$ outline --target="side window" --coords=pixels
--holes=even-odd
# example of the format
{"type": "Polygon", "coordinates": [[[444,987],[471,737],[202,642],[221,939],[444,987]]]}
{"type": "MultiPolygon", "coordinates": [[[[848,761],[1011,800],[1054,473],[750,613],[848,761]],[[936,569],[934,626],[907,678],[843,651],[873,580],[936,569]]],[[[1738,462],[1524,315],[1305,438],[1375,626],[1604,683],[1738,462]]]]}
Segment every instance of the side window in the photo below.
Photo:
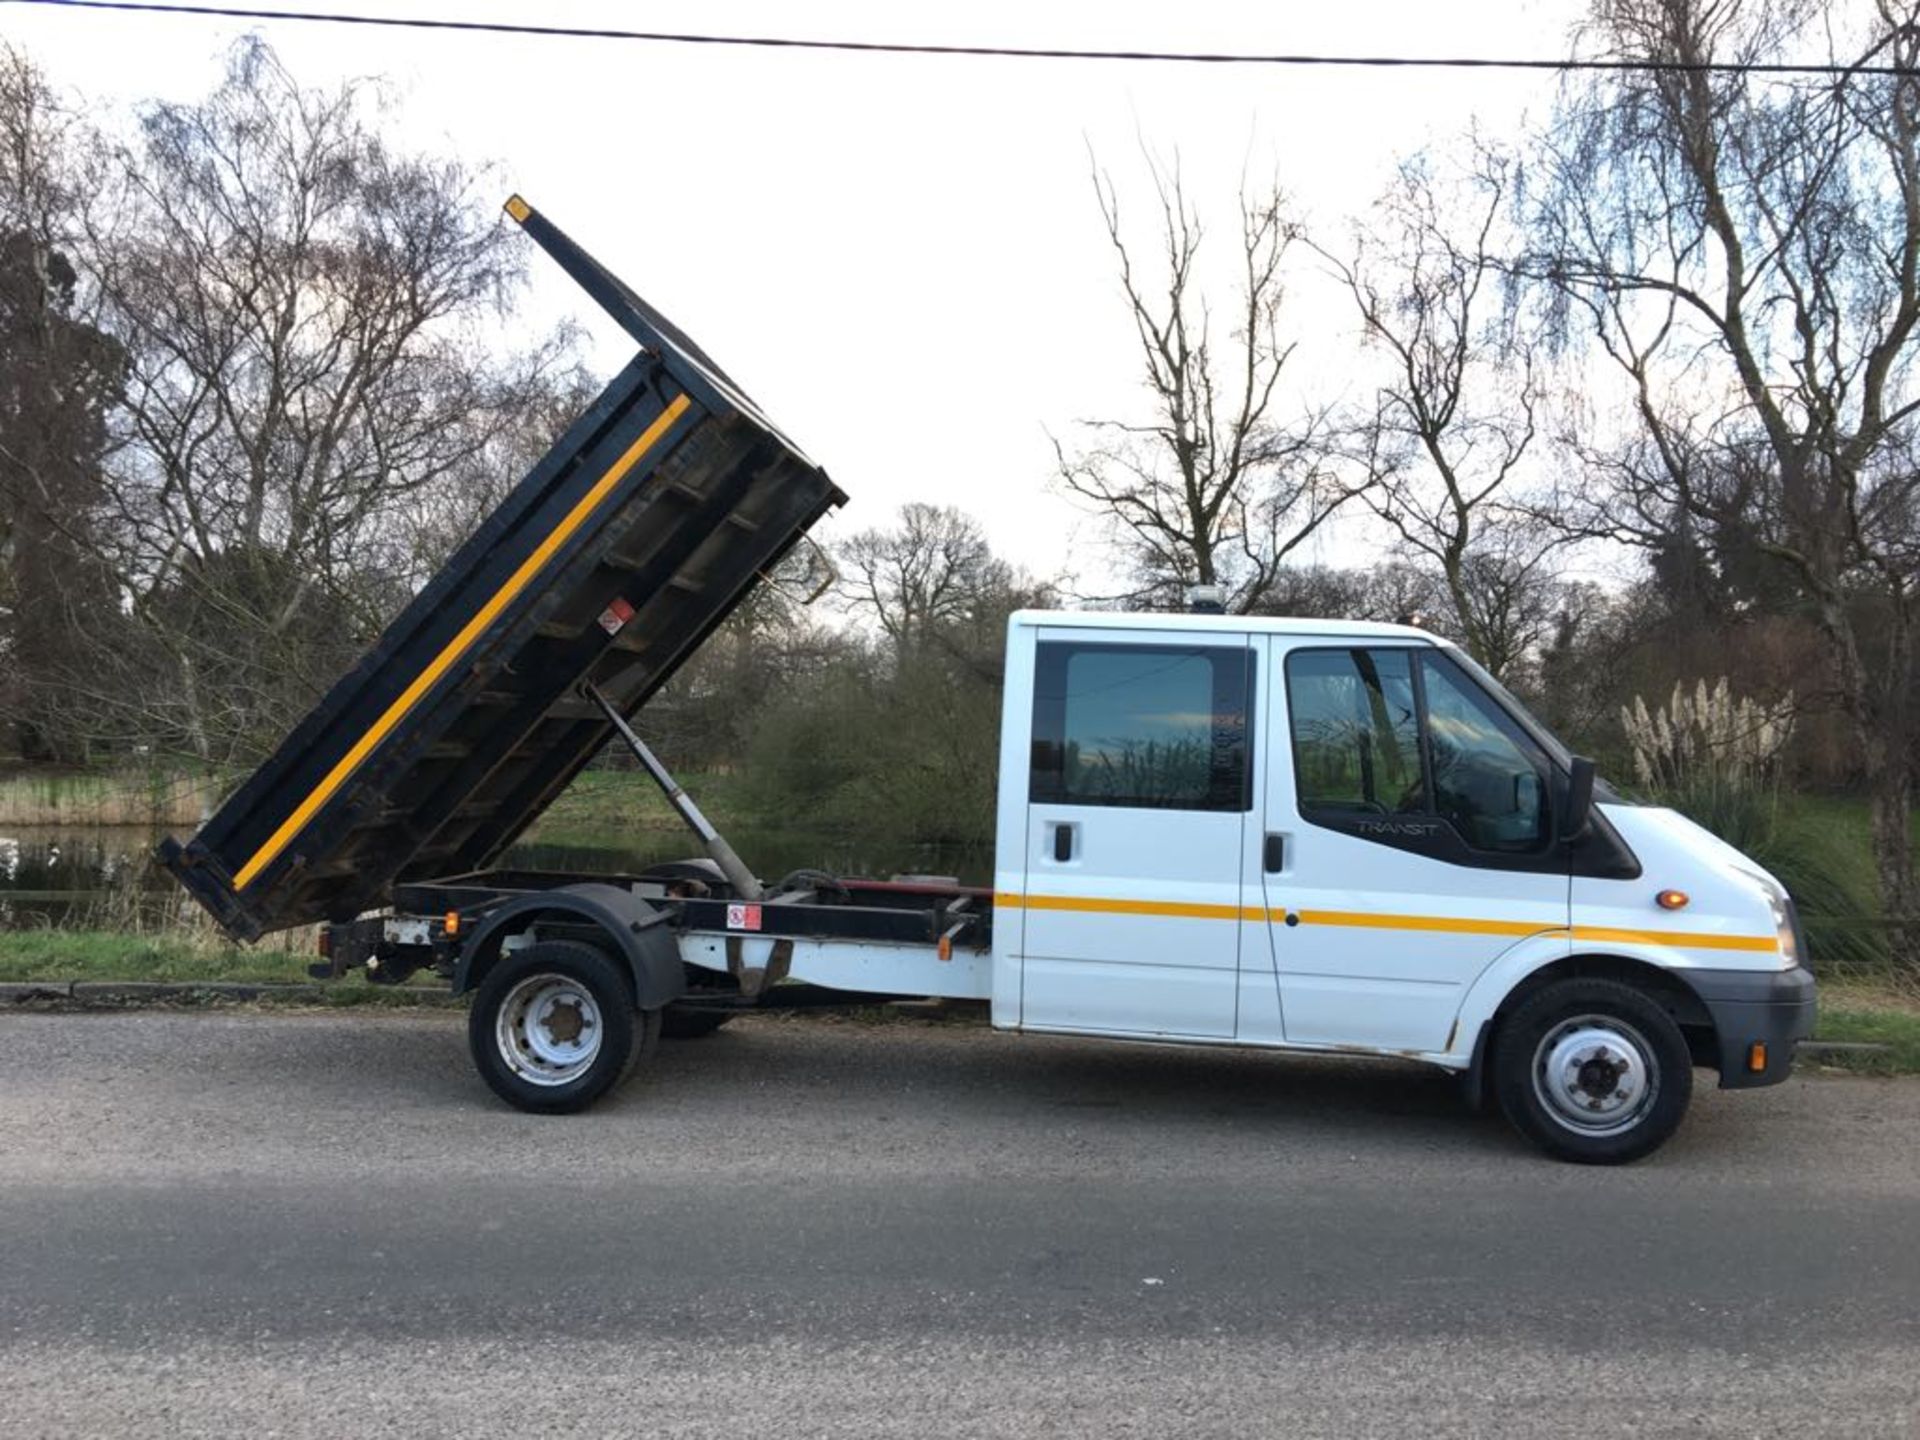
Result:
{"type": "Polygon", "coordinates": [[[1354,649],[1295,650],[1287,658],[1286,671],[1298,796],[1303,813],[1390,814],[1424,810],[1416,701],[1408,651],[1354,649]]]}
{"type": "Polygon", "coordinates": [[[1531,746],[1478,688],[1462,680],[1449,664],[1435,655],[1422,656],[1435,808],[1476,849],[1512,853],[1537,851],[1548,841],[1550,820],[1544,771],[1531,746]]]}
{"type": "Polygon", "coordinates": [[[1251,767],[1248,743],[1252,656],[1245,648],[1045,642],[1038,645],[1030,797],[1036,803],[1242,812],[1252,805],[1251,767]]]}
{"type": "MultiPolygon", "coordinates": [[[[1296,649],[1287,656],[1286,673],[1298,802],[1303,817],[1339,827],[1343,821],[1382,815],[1439,817],[1469,849],[1503,855],[1540,852],[1552,838],[1546,760],[1510,717],[1439,651],[1379,648],[1296,649]]],[[[1421,843],[1419,830],[1396,834],[1388,843],[1421,843]]]]}

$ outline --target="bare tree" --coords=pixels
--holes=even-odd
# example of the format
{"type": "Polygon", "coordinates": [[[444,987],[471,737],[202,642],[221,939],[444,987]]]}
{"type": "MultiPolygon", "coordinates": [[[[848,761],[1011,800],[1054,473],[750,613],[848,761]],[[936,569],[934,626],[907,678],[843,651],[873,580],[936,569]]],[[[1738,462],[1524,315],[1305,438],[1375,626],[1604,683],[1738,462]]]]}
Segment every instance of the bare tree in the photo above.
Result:
{"type": "MultiPolygon", "coordinates": [[[[861,638],[827,622],[808,602],[830,578],[821,555],[804,544],[788,554],[761,585],[692,653],[664,689],[649,702],[643,724],[648,737],[674,765],[697,771],[728,770],[745,756],[754,733],[783,704],[795,703],[810,690],[826,683],[825,674],[865,649],[861,638]]],[[[607,750],[613,764],[629,764],[626,748],[616,743],[607,750]]]]}
{"type": "Polygon", "coordinates": [[[404,594],[410,593],[432,578],[592,402],[601,385],[582,365],[560,363],[502,392],[500,413],[465,417],[473,427],[469,442],[432,485],[411,487],[393,497],[362,553],[378,556],[404,594]]]}
{"type": "Polygon", "coordinates": [[[1318,247],[1357,308],[1368,341],[1388,362],[1371,406],[1351,427],[1351,449],[1367,480],[1361,489],[1367,504],[1416,558],[1437,568],[1461,643],[1496,675],[1506,674],[1548,630],[1541,599],[1552,583],[1547,561],[1563,536],[1530,520],[1514,494],[1516,478],[1535,443],[1542,395],[1533,346],[1501,301],[1506,255],[1499,230],[1509,208],[1513,161],[1476,144],[1473,168],[1450,184],[1436,176],[1435,161],[1425,155],[1405,162],[1368,223],[1357,228],[1351,260],[1318,247]]]}
{"type": "Polygon", "coordinates": [[[123,357],[119,347],[91,322],[71,249],[94,182],[97,152],[78,117],[24,55],[0,45],[0,662],[0,713],[10,719],[22,752],[35,759],[84,759],[84,741],[61,724],[56,699],[59,679],[89,617],[114,610],[113,585],[94,560],[92,542],[110,436],[106,419],[122,381],[123,357]]]}
{"type": "Polygon", "coordinates": [[[1237,264],[1240,279],[1226,345],[1216,349],[1211,311],[1197,272],[1204,227],[1184,192],[1178,167],[1169,168],[1147,159],[1159,211],[1159,250],[1151,264],[1139,261],[1124,231],[1118,195],[1110,177],[1096,169],[1093,180],[1108,238],[1118,259],[1122,289],[1136,332],[1154,413],[1145,421],[1099,420],[1083,423],[1096,440],[1074,452],[1055,441],[1059,480],[1066,492],[1105,516],[1119,536],[1142,583],[1133,599],[1165,603],[1187,584],[1218,584],[1229,590],[1229,608],[1239,613],[1258,606],[1288,557],[1354,494],[1323,461],[1320,427],[1312,416],[1283,422],[1275,417],[1276,395],[1295,348],[1282,337],[1285,261],[1301,234],[1279,189],[1240,198],[1237,264]]]}
{"type": "Polygon", "coordinates": [[[1914,10],[1882,0],[1851,35],[1846,17],[1788,0],[1605,0],[1594,7],[1590,38],[1606,55],[1688,66],[1800,56],[1825,43],[1834,55],[1902,67],[1898,74],[1760,78],[1737,70],[1624,71],[1568,90],[1544,153],[1529,272],[1555,287],[1570,337],[1584,332],[1625,378],[1629,424],[1619,446],[1592,439],[1588,453],[1611,451],[1611,484],[1594,518],[1628,541],[1714,546],[1734,537],[1769,564],[1815,616],[1830,648],[1836,694],[1852,727],[1871,802],[1880,885],[1890,914],[1920,918],[1908,829],[1913,793],[1916,587],[1920,580],[1920,464],[1916,464],[1914,359],[1920,310],[1920,33],[1914,10]]]}
{"type": "Polygon", "coordinates": [[[973,620],[983,606],[1012,586],[1012,569],[994,555],[975,518],[953,507],[914,502],[902,505],[896,527],[859,532],[838,546],[843,593],[851,609],[871,615],[899,654],[926,643],[939,628],[973,620]]]}
{"type": "Polygon", "coordinates": [[[224,80],[204,102],[149,106],[136,142],[121,153],[109,224],[95,230],[89,254],[111,327],[130,355],[125,438],[108,487],[110,562],[126,593],[136,639],[93,667],[98,683],[77,691],[77,723],[160,735],[202,757],[223,758],[268,743],[356,653],[405,594],[407,507],[460,478],[549,395],[563,342],[536,334],[503,361],[497,335],[523,271],[522,249],[458,163],[396,153],[377,132],[364,85],[319,91],[301,88],[261,41],[237,45],[224,80]]]}

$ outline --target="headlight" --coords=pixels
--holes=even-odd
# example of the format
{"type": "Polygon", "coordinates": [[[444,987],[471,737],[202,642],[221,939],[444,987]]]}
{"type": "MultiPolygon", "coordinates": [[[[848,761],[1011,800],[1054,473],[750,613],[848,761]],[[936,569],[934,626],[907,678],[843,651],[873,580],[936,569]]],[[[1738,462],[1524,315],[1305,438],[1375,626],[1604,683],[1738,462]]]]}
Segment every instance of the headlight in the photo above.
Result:
{"type": "Polygon", "coordinates": [[[1803,964],[1796,910],[1790,897],[1777,886],[1768,886],[1768,897],[1776,928],[1779,950],[1789,969],[1803,964]]]}
{"type": "Polygon", "coordinates": [[[1778,950],[1789,969],[1804,964],[1804,947],[1796,908],[1790,896],[1776,881],[1755,871],[1744,869],[1740,872],[1757,883],[1767,900],[1775,926],[1778,950]]]}

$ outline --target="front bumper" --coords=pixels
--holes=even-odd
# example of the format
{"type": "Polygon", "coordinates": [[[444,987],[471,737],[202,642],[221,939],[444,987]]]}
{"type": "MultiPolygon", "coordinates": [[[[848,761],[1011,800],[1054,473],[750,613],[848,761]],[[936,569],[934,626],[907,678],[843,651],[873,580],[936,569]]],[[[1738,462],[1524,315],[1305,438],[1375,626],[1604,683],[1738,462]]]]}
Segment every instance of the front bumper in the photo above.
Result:
{"type": "Polygon", "coordinates": [[[1812,1036],[1816,1014],[1816,987],[1811,973],[1802,967],[1784,971],[1688,971],[1683,977],[1702,1001],[1712,1020],[1719,1052],[1720,1089],[1751,1088],[1781,1083],[1789,1076],[1798,1042],[1812,1036]],[[1765,1044],[1765,1066],[1757,1071],[1749,1067],[1750,1048],[1757,1043],[1765,1044]]]}

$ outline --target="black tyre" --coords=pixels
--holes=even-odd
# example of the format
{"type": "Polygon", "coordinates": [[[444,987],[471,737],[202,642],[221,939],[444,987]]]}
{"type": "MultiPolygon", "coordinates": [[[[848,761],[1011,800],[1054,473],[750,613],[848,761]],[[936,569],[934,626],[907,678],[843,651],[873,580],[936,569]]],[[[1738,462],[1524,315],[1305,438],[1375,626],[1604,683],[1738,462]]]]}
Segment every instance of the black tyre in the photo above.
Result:
{"type": "Polygon", "coordinates": [[[625,967],[591,945],[569,941],[543,941],[504,956],[491,969],[476,992],[469,1016],[469,1044],[477,1069],[492,1090],[514,1107],[534,1113],[569,1113],[582,1110],[619,1082],[643,1055],[658,1032],[658,1016],[638,1017],[632,983],[625,967]]]}
{"type": "Polygon", "coordinates": [[[1691,1055],[1684,1036],[1665,1008],[1633,986],[1603,979],[1569,979],[1553,983],[1523,1001],[1499,1027],[1493,1058],[1494,1089],[1504,1114],[1521,1133],[1551,1155],[1576,1163],[1625,1164],[1653,1152],[1675,1132],[1686,1112],[1692,1089],[1691,1055]]]}
{"type": "Polygon", "coordinates": [[[669,1005],[661,1014],[660,1034],[667,1039],[696,1039],[712,1034],[729,1022],[734,1016],[723,1012],[684,1007],[680,1005],[669,1005]]]}

